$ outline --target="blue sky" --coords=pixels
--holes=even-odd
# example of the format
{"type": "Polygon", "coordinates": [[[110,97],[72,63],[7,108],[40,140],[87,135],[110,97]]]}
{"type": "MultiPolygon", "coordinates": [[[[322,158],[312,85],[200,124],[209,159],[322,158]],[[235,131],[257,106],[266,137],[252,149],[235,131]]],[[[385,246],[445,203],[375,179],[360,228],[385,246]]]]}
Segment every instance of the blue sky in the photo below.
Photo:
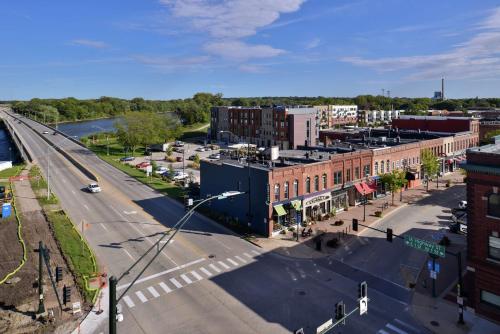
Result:
{"type": "Polygon", "coordinates": [[[47,1],[25,0],[21,1],[1,1],[0,7],[0,99],[28,99],[34,97],[58,97],[96,98],[102,96],[132,98],[137,96],[154,99],[186,98],[197,92],[221,92],[225,97],[248,96],[353,96],[361,94],[381,94],[382,89],[390,90],[392,96],[432,96],[433,91],[440,89],[440,77],[446,77],[446,96],[451,97],[500,97],[500,3],[496,0],[433,0],[94,0],[81,1],[53,0],[47,1]]]}

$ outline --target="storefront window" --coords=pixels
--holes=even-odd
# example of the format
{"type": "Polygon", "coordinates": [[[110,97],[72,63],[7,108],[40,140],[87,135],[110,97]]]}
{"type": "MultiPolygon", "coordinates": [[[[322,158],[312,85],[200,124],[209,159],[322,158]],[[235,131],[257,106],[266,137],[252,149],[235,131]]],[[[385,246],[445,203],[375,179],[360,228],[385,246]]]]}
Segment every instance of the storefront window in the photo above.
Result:
{"type": "Polygon", "coordinates": [[[491,258],[496,260],[500,260],[500,238],[498,237],[493,236],[489,236],[489,241],[488,246],[489,252],[488,250],[489,258],[491,258]]]}
{"type": "Polygon", "coordinates": [[[275,184],[274,187],[274,195],[275,195],[274,197],[275,201],[279,201],[280,199],[280,184],[275,184]]]}
{"type": "Polygon", "coordinates": [[[364,176],[369,176],[370,174],[370,165],[365,165],[364,168],[364,176]]]}
{"type": "Polygon", "coordinates": [[[306,193],[310,193],[311,192],[310,185],[310,177],[307,177],[306,180],[305,184],[306,192],[306,193]]]}
{"type": "Polygon", "coordinates": [[[327,175],[325,174],[323,174],[322,179],[323,186],[323,190],[327,188],[327,175]]]}
{"type": "Polygon", "coordinates": [[[500,194],[490,194],[488,198],[488,206],[487,215],[490,216],[500,218],[500,194]]]}
{"type": "Polygon", "coordinates": [[[284,198],[287,199],[289,198],[289,183],[287,180],[284,184],[284,198]]]}
{"type": "Polygon", "coordinates": [[[316,175],[314,178],[314,191],[318,191],[319,189],[319,177],[316,175]]]}
{"type": "Polygon", "coordinates": [[[298,180],[294,180],[293,187],[293,196],[296,197],[298,196],[298,180]]]}
{"type": "Polygon", "coordinates": [[[493,306],[500,308],[500,296],[490,292],[483,290],[481,290],[480,294],[481,302],[484,302],[493,306]]]}

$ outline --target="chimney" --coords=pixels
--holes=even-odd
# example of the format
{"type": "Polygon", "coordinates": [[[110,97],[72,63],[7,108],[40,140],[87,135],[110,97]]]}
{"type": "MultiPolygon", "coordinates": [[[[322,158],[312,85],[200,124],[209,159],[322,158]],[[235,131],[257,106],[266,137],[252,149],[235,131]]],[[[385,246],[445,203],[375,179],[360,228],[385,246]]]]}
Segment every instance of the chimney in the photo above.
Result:
{"type": "Polygon", "coordinates": [[[441,97],[443,101],[445,100],[444,89],[444,78],[442,78],[442,83],[441,81],[442,86],[441,91],[441,97]]]}

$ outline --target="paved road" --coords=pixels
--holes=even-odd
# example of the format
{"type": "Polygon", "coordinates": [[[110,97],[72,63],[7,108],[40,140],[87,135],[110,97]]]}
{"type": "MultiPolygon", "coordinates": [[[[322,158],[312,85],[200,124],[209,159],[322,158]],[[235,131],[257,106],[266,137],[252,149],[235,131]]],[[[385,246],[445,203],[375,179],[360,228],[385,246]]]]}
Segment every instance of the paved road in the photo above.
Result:
{"type": "MultiPolygon", "coordinates": [[[[122,301],[125,320],[117,325],[120,333],[255,333],[288,333],[303,326],[306,333],[316,333],[316,327],[333,316],[333,303],[343,299],[349,310],[355,307],[357,296],[357,282],[369,278],[375,288],[387,283],[368,273],[340,264],[333,259],[311,260],[296,260],[269,253],[265,254],[258,248],[237,237],[203,216],[195,215],[185,229],[144,274],[143,278],[130,290],[122,301]]],[[[179,203],[161,195],[100,160],[94,154],[59,135],[44,135],[55,144],[74,155],[99,175],[104,192],[91,195],[83,190],[88,182],[84,175],[57,153],[48,153],[48,144],[26,126],[7,117],[21,138],[31,149],[46,174],[48,158],[51,165],[51,183],[62,204],[75,223],[84,220],[92,226],[84,232],[106,272],[117,275],[121,273],[153,243],[166,226],[171,226],[184,212],[179,203]]],[[[369,315],[353,315],[341,330],[346,333],[373,333],[385,328],[386,333],[426,333],[409,316],[407,310],[408,291],[404,290],[393,294],[387,288],[369,289],[370,305],[369,315]]],[[[40,134],[47,129],[37,123],[24,119],[40,134]]],[[[131,279],[127,276],[119,285],[119,291],[123,291],[124,287],[131,279]]],[[[106,323],[100,329],[106,333],[106,323]]]]}

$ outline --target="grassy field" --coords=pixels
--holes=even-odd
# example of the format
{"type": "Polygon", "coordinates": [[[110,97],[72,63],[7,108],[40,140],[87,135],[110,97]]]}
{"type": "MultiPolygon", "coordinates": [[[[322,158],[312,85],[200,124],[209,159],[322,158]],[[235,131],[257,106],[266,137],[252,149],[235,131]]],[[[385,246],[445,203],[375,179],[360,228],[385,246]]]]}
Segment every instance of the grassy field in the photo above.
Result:
{"type": "MultiPolygon", "coordinates": [[[[147,177],[144,171],[141,170],[127,164],[119,162],[119,159],[126,156],[132,156],[131,152],[126,153],[121,145],[113,138],[109,140],[109,155],[107,155],[107,147],[106,140],[97,141],[96,144],[87,143],[87,147],[108,163],[119,169],[129,175],[135,178],[141,182],[150,186],[156,190],[173,198],[181,199],[184,194],[183,189],[172,183],[155,176],[151,177],[147,177]]],[[[135,151],[143,153],[144,149],[143,147],[135,151]]]]}
{"type": "Polygon", "coordinates": [[[20,164],[17,164],[15,165],[11,168],[1,171],[0,172],[0,178],[8,178],[13,176],[17,176],[25,166],[24,162],[20,164]]]}

